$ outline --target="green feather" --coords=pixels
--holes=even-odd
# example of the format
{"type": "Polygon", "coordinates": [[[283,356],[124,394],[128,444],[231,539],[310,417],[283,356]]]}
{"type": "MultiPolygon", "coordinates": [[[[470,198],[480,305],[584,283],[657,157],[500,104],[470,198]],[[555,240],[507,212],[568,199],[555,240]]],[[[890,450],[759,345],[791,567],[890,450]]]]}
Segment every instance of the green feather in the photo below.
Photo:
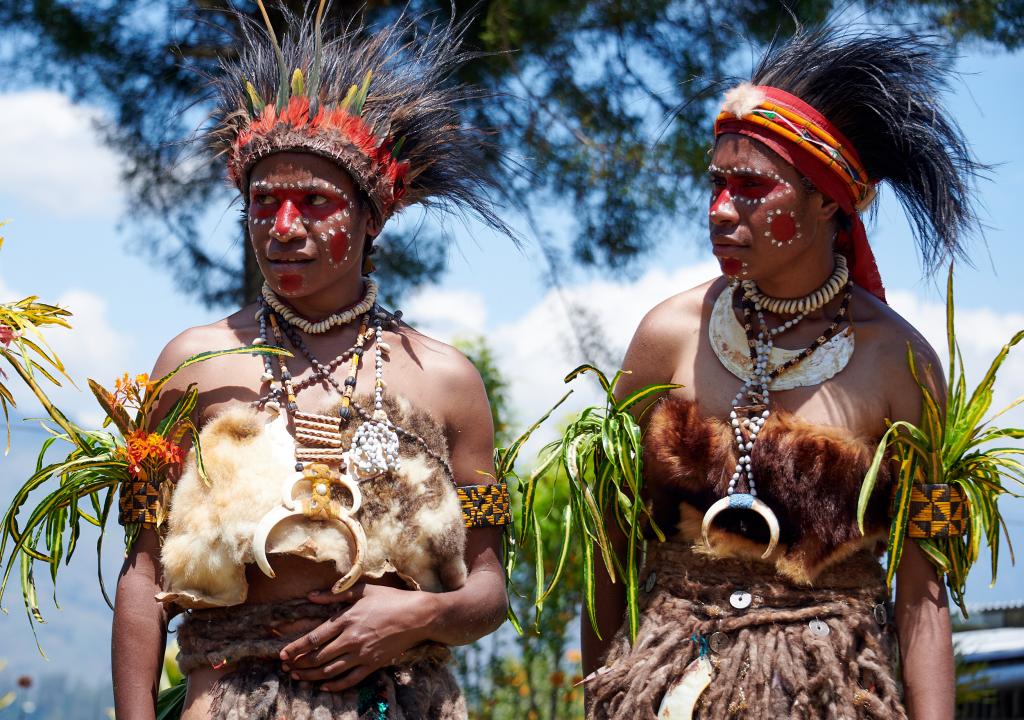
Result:
{"type": "Polygon", "coordinates": [[[291,77],[291,97],[300,97],[306,95],[306,90],[303,75],[300,69],[295,69],[291,77]]]}

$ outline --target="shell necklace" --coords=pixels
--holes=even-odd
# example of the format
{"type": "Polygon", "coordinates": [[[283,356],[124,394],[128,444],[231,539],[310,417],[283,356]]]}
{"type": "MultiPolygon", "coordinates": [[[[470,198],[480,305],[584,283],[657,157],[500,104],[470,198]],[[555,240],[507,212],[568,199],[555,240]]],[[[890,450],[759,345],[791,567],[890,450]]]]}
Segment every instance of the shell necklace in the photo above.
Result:
{"type": "MultiPolygon", "coordinates": [[[[813,355],[795,363],[790,362],[803,352],[771,346],[767,365],[773,368],[787,366],[789,371],[775,375],[770,384],[770,390],[784,390],[820,384],[841,372],[852,357],[855,347],[855,340],[852,326],[847,326],[819,347],[813,355]]],[[[709,324],[709,339],[713,350],[724,367],[741,380],[745,380],[752,376],[754,367],[746,332],[733,310],[734,285],[725,288],[715,301],[709,324]]],[[[772,309],[779,302],[798,304],[808,299],[807,309],[768,331],[769,337],[775,337],[798,324],[808,312],[813,312],[834,299],[849,280],[844,257],[837,255],[836,269],[822,288],[804,298],[780,300],[766,296],[749,280],[741,284],[745,297],[753,302],[756,312],[761,313],[765,310],[778,314],[784,314],[772,309]]]]}
{"type": "Polygon", "coordinates": [[[322,334],[334,327],[348,324],[370,311],[374,307],[378,292],[378,284],[372,279],[366,276],[364,296],[356,305],[333,314],[315,323],[300,316],[275,294],[265,281],[261,291],[264,300],[274,312],[289,324],[309,334],[322,334]]]}
{"type": "MultiPolygon", "coordinates": [[[[714,517],[728,509],[750,510],[761,516],[768,525],[771,540],[761,558],[767,559],[777,546],[780,530],[777,518],[767,504],[757,498],[756,483],[751,461],[752,453],[757,437],[770,415],[770,387],[773,381],[808,358],[836,336],[847,317],[852,296],[852,286],[847,277],[844,283],[833,290],[833,281],[840,269],[838,261],[836,270],[821,288],[805,298],[796,299],[797,306],[805,308],[794,318],[775,328],[769,328],[764,317],[761,300],[768,297],[741,285],[730,285],[729,298],[738,289],[742,290],[741,304],[751,365],[742,386],[733,400],[729,418],[738,451],[738,460],[729,482],[726,496],[715,502],[705,513],[702,524],[702,535],[705,545],[710,547],[709,533],[714,517]],[[836,297],[840,289],[844,291],[842,303],[829,328],[810,345],[776,366],[771,363],[774,338],[797,325],[806,314],[822,307],[836,297]],[[746,483],[747,492],[738,492],[741,480],[746,483]]],[[[716,338],[710,337],[712,345],[716,346],[716,338]]]]}

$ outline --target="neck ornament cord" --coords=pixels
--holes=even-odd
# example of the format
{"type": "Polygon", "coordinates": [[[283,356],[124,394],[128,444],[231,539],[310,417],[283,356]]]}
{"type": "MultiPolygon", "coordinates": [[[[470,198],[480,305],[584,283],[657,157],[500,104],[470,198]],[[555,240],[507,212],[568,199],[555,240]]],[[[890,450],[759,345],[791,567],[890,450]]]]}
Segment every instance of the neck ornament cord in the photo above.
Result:
{"type": "MultiPolygon", "coordinates": [[[[757,498],[756,484],[752,464],[752,452],[758,436],[770,415],[770,386],[773,380],[808,358],[838,333],[841,325],[847,317],[852,296],[852,286],[847,277],[842,303],[829,328],[809,346],[777,367],[769,367],[775,337],[796,325],[804,317],[804,313],[774,329],[768,327],[761,306],[751,298],[746,288],[738,287],[743,292],[741,303],[750,356],[752,362],[751,371],[733,400],[730,421],[738,450],[738,460],[728,486],[727,495],[714,503],[705,513],[702,523],[702,535],[705,546],[710,547],[709,533],[715,516],[728,509],[750,510],[761,516],[769,527],[770,539],[762,558],[767,559],[777,546],[780,530],[777,518],[768,505],[757,498]],[[746,480],[747,492],[736,492],[741,480],[746,480]]],[[[828,289],[839,269],[837,263],[837,268],[823,286],[805,298],[795,300],[810,312],[823,306],[828,300],[811,309],[818,298],[830,295],[829,301],[837,295],[828,289]]]]}
{"type": "Polygon", "coordinates": [[[372,278],[364,278],[365,287],[364,296],[356,305],[333,314],[317,322],[313,322],[300,316],[274,293],[266,282],[262,287],[262,297],[270,308],[287,323],[309,334],[322,334],[334,328],[346,325],[352,322],[357,318],[369,312],[375,305],[378,292],[378,285],[372,278]]]}

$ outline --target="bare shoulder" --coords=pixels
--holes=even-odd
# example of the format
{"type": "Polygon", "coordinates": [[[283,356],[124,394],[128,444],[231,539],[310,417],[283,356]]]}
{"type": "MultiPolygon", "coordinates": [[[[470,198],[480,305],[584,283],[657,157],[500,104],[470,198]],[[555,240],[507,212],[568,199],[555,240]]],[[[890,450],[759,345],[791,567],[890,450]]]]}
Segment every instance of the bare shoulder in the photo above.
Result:
{"type": "Polygon", "coordinates": [[[635,333],[634,340],[639,339],[646,343],[659,344],[678,342],[680,335],[689,329],[699,325],[704,315],[720,289],[725,287],[725,279],[716,278],[670,297],[660,303],[646,313],[635,333]]]}
{"type": "Polygon", "coordinates": [[[490,417],[486,393],[482,379],[476,367],[463,352],[451,345],[429,336],[404,323],[395,332],[417,375],[421,376],[424,389],[424,400],[434,415],[445,418],[446,424],[458,425],[464,418],[484,414],[490,417]]]}
{"type": "Polygon", "coordinates": [[[857,339],[857,351],[866,355],[864,362],[869,363],[880,385],[884,390],[890,408],[889,419],[904,419],[918,422],[921,396],[917,381],[911,370],[907,352],[912,353],[920,380],[926,383],[941,401],[945,388],[943,365],[936,351],[919,331],[895,310],[859,287],[855,294],[852,317],[857,339]]]}
{"type": "Polygon", "coordinates": [[[620,382],[618,392],[627,393],[644,386],[671,380],[686,348],[699,340],[702,320],[710,310],[716,296],[726,284],[725,278],[715,278],[695,287],[670,297],[647,312],[635,332],[623,363],[623,368],[631,373],[620,382]]]}
{"type": "MultiPolygon", "coordinates": [[[[205,352],[233,348],[251,344],[255,336],[256,324],[248,307],[225,318],[209,324],[188,328],[170,340],[161,352],[155,364],[153,376],[158,377],[172,371],[190,357],[205,352]]],[[[199,363],[183,370],[171,383],[171,387],[182,386],[192,382],[200,383],[214,369],[211,363],[199,363]]]]}
{"type": "Polygon", "coordinates": [[[931,369],[941,371],[941,363],[935,350],[919,331],[908,321],[891,307],[861,288],[856,288],[852,316],[858,339],[858,347],[863,346],[870,352],[873,360],[888,370],[904,371],[909,377],[909,366],[907,360],[908,349],[914,353],[916,364],[923,370],[931,369]]]}

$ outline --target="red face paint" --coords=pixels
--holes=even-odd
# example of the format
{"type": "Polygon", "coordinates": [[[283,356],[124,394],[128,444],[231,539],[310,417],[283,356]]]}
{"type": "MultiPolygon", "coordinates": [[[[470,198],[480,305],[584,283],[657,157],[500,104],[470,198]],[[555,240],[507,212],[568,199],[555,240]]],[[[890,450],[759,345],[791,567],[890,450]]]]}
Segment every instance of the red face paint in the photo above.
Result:
{"type": "Polygon", "coordinates": [[[724,274],[728,276],[738,276],[742,270],[742,265],[741,261],[734,258],[722,258],[720,261],[720,265],[724,274]]]}
{"type": "Polygon", "coordinates": [[[298,208],[290,199],[286,199],[279,205],[275,216],[274,229],[277,234],[281,236],[287,236],[292,232],[294,227],[301,226],[301,216],[298,208]]]}
{"type": "Polygon", "coordinates": [[[251,193],[249,213],[256,218],[267,218],[276,216],[287,202],[294,206],[295,211],[311,221],[322,221],[349,207],[349,202],[346,196],[323,189],[315,188],[296,189],[274,188],[256,188],[251,193]]]}
{"type": "Polygon", "coordinates": [[[787,243],[792,240],[796,233],[796,224],[795,219],[788,214],[776,214],[770,222],[770,230],[774,239],[781,243],[787,243]]]}
{"type": "Polygon", "coordinates": [[[720,211],[721,207],[732,200],[730,192],[726,187],[716,188],[713,191],[712,200],[709,212],[710,214],[714,214],[720,211]]]}
{"type": "Polygon", "coordinates": [[[330,238],[330,250],[331,258],[334,263],[339,263],[344,259],[348,252],[349,248],[349,238],[345,235],[340,233],[330,238]]]}
{"type": "Polygon", "coordinates": [[[303,281],[302,276],[292,273],[286,273],[279,276],[279,281],[282,291],[289,293],[296,292],[302,287],[303,281]]]}

